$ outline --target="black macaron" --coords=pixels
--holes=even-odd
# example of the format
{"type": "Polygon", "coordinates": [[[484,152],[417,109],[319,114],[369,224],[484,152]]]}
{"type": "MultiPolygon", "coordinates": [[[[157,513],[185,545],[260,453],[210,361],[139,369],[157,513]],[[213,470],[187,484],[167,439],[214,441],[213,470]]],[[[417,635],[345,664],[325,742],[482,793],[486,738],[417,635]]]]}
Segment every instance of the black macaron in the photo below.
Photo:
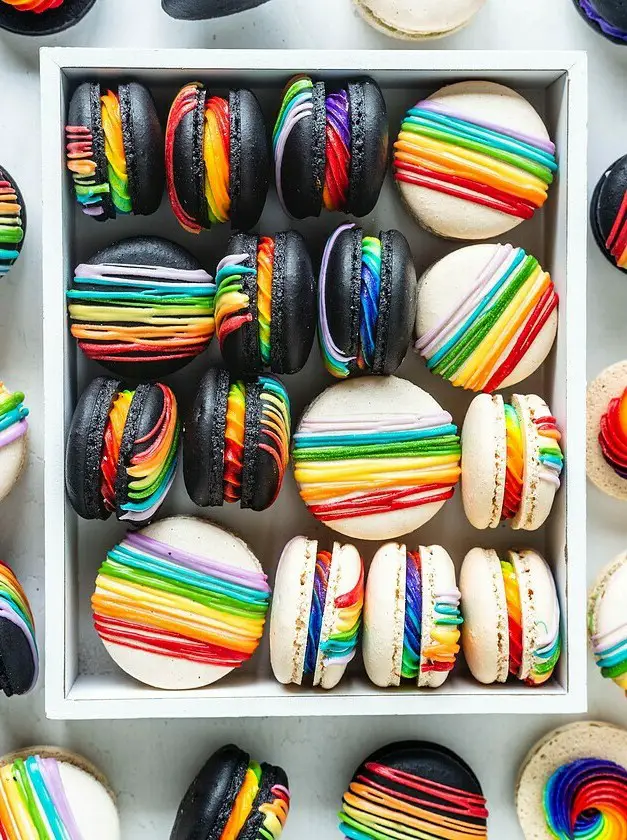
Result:
{"type": "Polygon", "coordinates": [[[595,239],[602,252],[612,265],[623,271],[627,271],[627,154],[612,164],[603,175],[597,184],[593,193],[590,209],[590,222],[595,239]]]}
{"type": "Polygon", "coordinates": [[[307,77],[297,77],[287,87],[273,134],[276,186],[282,203],[291,216],[300,219],[319,216],[323,208],[339,211],[359,217],[367,216],[375,208],[387,169],[389,140],[386,104],[379,86],[370,78],[333,85],[313,81],[307,77]]]}
{"type": "Polygon", "coordinates": [[[67,166],[72,176],[77,201],[85,213],[99,221],[116,218],[120,214],[150,215],[158,209],[163,195],[165,180],[164,155],[164,135],[152,95],[146,87],[136,82],[123,83],[109,88],[96,82],[84,82],[76,89],[70,101],[66,130],[66,146],[67,166]],[[121,174],[124,167],[127,174],[121,174]]]}
{"type": "Polygon", "coordinates": [[[252,9],[264,4],[269,0],[162,0],[162,6],[165,12],[173,18],[187,20],[198,20],[223,17],[228,16],[252,9]]]}
{"type": "Polygon", "coordinates": [[[267,370],[279,374],[292,374],[302,369],[308,359],[315,335],[316,319],[316,284],[310,257],[303,237],[297,231],[286,231],[268,237],[239,233],[230,238],[226,255],[219,265],[216,275],[217,288],[215,310],[217,334],[225,363],[235,374],[250,376],[267,370]]]}
{"type": "Polygon", "coordinates": [[[350,837],[341,829],[345,826],[357,829],[371,827],[368,817],[361,823],[362,812],[370,814],[370,804],[375,797],[385,800],[385,812],[391,822],[387,827],[399,836],[410,828],[405,822],[407,805],[421,807],[424,823],[432,823],[436,837],[438,826],[446,825],[452,836],[480,835],[480,829],[486,829],[488,815],[480,783],[470,766],[451,750],[433,743],[418,741],[406,741],[389,745],[373,753],[358,768],[344,797],[340,818],[340,832],[350,837]]]}
{"type": "Polygon", "coordinates": [[[32,11],[20,11],[14,6],[4,0],[0,0],[0,28],[7,30],[16,34],[31,36],[41,36],[55,34],[68,29],[78,23],[92,8],[96,0],[63,0],[60,5],[50,5],[48,9],[39,13],[32,11]]]}
{"type": "Polygon", "coordinates": [[[9,697],[16,695],[24,695],[33,689],[36,683],[39,671],[39,655],[36,642],[34,621],[31,608],[26,595],[19,581],[9,566],[0,561],[0,691],[9,697]]]}
{"type": "Polygon", "coordinates": [[[98,376],[83,392],[73,415],[66,444],[66,488],[69,500],[76,513],[83,518],[106,520],[114,511],[118,519],[143,524],[153,517],[170,489],[177,463],[180,430],[176,400],[171,390],[162,384],[140,384],[134,390],[126,389],[118,379],[98,376]],[[128,475],[132,466],[134,475],[128,475]]]}
{"type": "Polygon", "coordinates": [[[25,238],[27,221],[25,201],[17,183],[6,169],[0,166],[0,280],[5,276],[18,258],[21,252],[25,238]]]}
{"type": "Polygon", "coordinates": [[[202,378],[185,421],[183,451],[185,484],[190,498],[199,506],[221,506],[225,502],[241,502],[241,507],[258,511],[266,509],[274,502],[280,491],[289,459],[291,420],[289,397],[282,383],[274,377],[262,376],[246,380],[232,379],[227,371],[212,367],[202,378]]]}
{"type": "Polygon", "coordinates": [[[231,90],[227,97],[212,96],[201,83],[191,83],[182,88],[172,104],[166,131],[166,171],[168,191],[173,212],[182,226],[189,232],[198,233],[214,224],[229,221],[235,229],[248,230],[258,222],[265,204],[269,180],[269,153],[265,122],[258,100],[248,89],[231,90]],[[204,155],[210,143],[210,155],[204,155]]]}
{"type": "Polygon", "coordinates": [[[416,271],[409,245],[403,234],[396,230],[382,231],[378,237],[367,237],[362,230],[351,223],[340,227],[328,240],[323,257],[318,290],[318,327],[323,360],[328,371],[339,379],[358,371],[381,375],[393,374],[403,361],[411,340],[415,319],[417,288],[416,271]]]}
{"type": "Polygon", "coordinates": [[[258,840],[260,829],[268,818],[268,814],[260,809],[281,800],[275,812],[279,816],[277,821],[273,821],[274,829],[272,836],[279,838],[276,832],[278,825],[283,827],[289,806],[288,779],[282,768],[264,763],[252,765],[248,754],[234,745],[227,745],[215,752],[205,764],[188,789],[180,805],[169,840],[219,840],[228,822],[239,793],[245,783],[249,766],[257,779],[258,789],[249,812],[237,835],[238,840],[258,840]]]}
{"type": "Polygon", "coordinates": [[[595,31],[614,43],[622,45],[627,45],[627,3],[623,0],[573,0],[574,5],[582,17],[595,31]]]}

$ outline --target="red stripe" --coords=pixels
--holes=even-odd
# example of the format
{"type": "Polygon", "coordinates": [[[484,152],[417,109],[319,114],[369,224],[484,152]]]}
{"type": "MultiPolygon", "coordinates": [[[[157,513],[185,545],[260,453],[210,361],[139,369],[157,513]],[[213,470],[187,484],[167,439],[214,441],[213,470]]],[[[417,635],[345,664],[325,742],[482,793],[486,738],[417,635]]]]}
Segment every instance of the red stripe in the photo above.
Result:
{"type": "Polygon", "coordinates": [[[438,493],[418,499],[409,497],[432,490],[438,490],[448,485],[433,484],[417,488],[411,488],[401,491],[393,491],[379,494],[374,493],[329,504],[310,505],[309,509],[312,514],[323,521],[331,521],[392,512],[447,500],[454,495],[454,487],[438,493]]]}

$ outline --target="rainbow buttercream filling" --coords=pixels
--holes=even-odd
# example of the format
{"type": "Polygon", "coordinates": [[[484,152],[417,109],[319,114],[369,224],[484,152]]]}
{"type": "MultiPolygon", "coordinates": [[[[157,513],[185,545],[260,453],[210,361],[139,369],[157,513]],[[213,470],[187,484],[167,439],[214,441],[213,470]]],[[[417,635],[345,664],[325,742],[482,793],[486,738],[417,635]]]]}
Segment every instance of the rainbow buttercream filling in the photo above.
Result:
{"type": "Polygon", "coordinates": [[[618,686],[627,692],[627,622],[605,633],[591,633],[591,641],[596,663],[600,669],[603,677],[607,679],[612,679],[618,686]]]}
{"type": "Polygon", "coordinates": [[[220,840],[238,840],[242,830],[253,809],[253,805],[260,789],[262,773],[261,767],[257,762],[251,761],[248,767],[241,787],[237,795],[225,827],[220,836],[220,840]]]}
{"type": "Polygon", "coordinates": [[[581,9],[590,21],[598,25],[602,32],[610,37],[627,42],[627,31],[624,30],[612,24],[603,17],[596,9],[590,0],[578,0],[581,9]]]}
{"type": "Polygon", "coordinates": [[[29,409],[22,404],[26,396],[21,392],[10,392],[0,381],[0,449],[13,443],[23,437],[28,432],[28,421],[29,409]]]}
{"type": "Polygon", "coordinates": [[[21,244],[24,238],[24,233],[22,217],[22,208],[19,202],[16,189],[9,181],[0,179],[0,277],[6,274],[19,256],[21,244]]]}
{"type": "Polygon", "coordinates": [[[271,362],[271,326],[272,304],[272,286],[275,249],[275,241],[270,237],[261,237],[257,248],[257,300],[259,335],[259,342],[261,358],[264,365],[269,366],[271,362]]]}
{"type": "Polygon", "coordinates": [[[201,557],[138,533],[129,533],[123,542],[112,549],[100,570],[92,600],[95,627],[103,641],[142,651],[208,665],[232,668],[238,667],[253,655],[262,636],[270,595],[266,576],[261,572],[241,569],[208,557],[201,557]]]}
{"type": "Polygon", "coordinates": [[[611,400],[606,411],[601,418],[598,440],[604,458],[606,462],[620,478],[627,479],[627,387],[620,396],[611,400]]]}
{"type": "Polygon", "coordinates": [[[325,134],[326,138],[326,154],[325,181],[323,191],[323,200],[325,208],[330,211],[342,211],[347,205],[350,178],[351,152],[352,141],[351,136],[350,101],[347,90],[341,90],[327,96],[325,104],[326,116],[325,134]]]}
{"type": "Polygon", "coordinates": [[[97,166],[94,154],[94,139],[91,130],[84,126],[66,126],[66,153],[67,167],[72,176],[76,198],[85,214],[97,218],[101,217],[105,213],[102,196],[110,194],[110,187],[108,182],[97,183],[97,166]]]}
{"type": "Polygon", "coordinates": [[[283,208],[286,209],[282,183],[282,171],[285,148],[289,137],[298,123],[304,119],[314,115],[313,98],[314,86],[312,80],[307,77],[296,77],[287,87],[273,132],[273,147],[275,163],[275,173],[276,187],[279,199],[283,208]]]}
{"type": "Polygon", "coordinates": [[[422,630],[422,585],[421,560],[419,552],[408,552],[406,563],[404,631],[401,676],[406,679],[414,679],[419,676],[421,664],[422,630]]]}
{"type": "Polygon", "coordinates": [[[564,465],[564,457],[560,445],[562,435],[557,427],[557,422],[555,417],[549,415],[538,417],[533,420],[539,436],[539,460],[542,468],[540,474],[542,479],[554,484],[558,489],[560,486],[560,478],[564,465]]]}
{"type": "Polygon", "coordinates": [[[549,187],[558,168],[555,153],[555,146],[551,141],[529,136],[479,119],[468,119],[433,99],[420,102],[407,113],[395,146],[394,165],[396,179],[402,183],[436,191],[496,210],[521,219],[529,219],[546,201],[549,187]]]}
{"type": "Polygon", "coordinates": [[[374,762],[368,762],[361,773],[355,776],[343,798],[339,829],[342,835],[353,840],[382,840],[397,838],[422,840],[487,840],[487,825],[488,813],[485,799],[480,795],[439,783],[423,777],[374,762]]]}
{"type": "MultiPolygon", "coordinates": [[[[32,684],[28,690],[31,691],[37,683],[39,672],[39,656],[35,633],[35,621],[28,600],[21,585],[12,571],[7,565],[0,561],[0,619],[4,619],[20,629],[26,638],[31,651],[34,667],[34,672],[32,684]]],[[[2,837],[1,826],[0,827],[0,837],[2,837]]]]}
{"type": "Polygon", "coordinates": [[[72,288],[67,293],[71,331],[85,355],[100,362],[165,362],[181,359],[191,359],[206,349],[215,331],[214,306],[216,287],[212,277],[203,270],[183,270],[159,267],[115,264],[80,264],[76,269],[72,288]]]}
{"type": "Polygon", "coordinates": [[[627,190],[624,195],[616,218],[606,242],[606,248],[613,258],[616,265],[620,268],[627,269],[627,190]]]}
{"type": "Polygon", "coordinates": [[[427,361],[427,368],[458,386],[469,390],[491,392],[497,389],[514,371],[534,342],[558,305],[558,297],[549,274],[542,269],[537,260],[522,249],[507,245],[497,247],[494,254],[464,297],[455,305],[441,322],[421,336],[416,343],[416,348],[427,361]]]}
{"type": "Polygon", "coordinates": [[[608,760],[591,757],[579,759],[558,768],[546,782],[543,797],[546,824],[551,835],[559,840],[623,840],[627,835],[627,770],[622,766],[608,760]]]}
{"type": "Polygon", "coordinates": [[[509,643],[509,673],[518,678],[521,670],[523,654],[522,608],[518,578],[514,565],[509,561],[501,560],[501,569],[504,583],[508,617],[509,643]]]}
{"type": "Polygon", "coordinates": [[[295,476],[302,497],[312,514],[324,522],[381,514],[445,501],[451,497],[460,475],[460,439],[450,414],[442,412],[431,416],[411,414],[373,414],[303,420],[294,438],[293,456],[295,467],[295,476]]]}
{"type": "Polygon", "coordinates": [[[271,789],[270,793],[273,798],[271,802],[267,802],[260,805],[258,810],[264,815],[264,820],[263,824],[259,830],[259,835],[257,840],[277,840],[281,835],[286,823],[289,812],[290,802],[290,792],[284,785],[276,784],[271,789]]]}
{"type": "Polygon", "coordinates": [[[501,514],[501,520],[508,520],[514,518],[519,513],[523,495],[524,469],[525,460],[524,455],[524,444],[521,420],[515,408],[511,405],[504,404],[506,439],[506,472],[503,504],[501,514]]]}
{"type": "Polygon", "coordinates": [[[245,432],[246,396],[245,384],[241,381],[235,381],[228,388],[224,456],[223,494],[226,501],[232,503],[237,502],[241,497],[241,490],[244,455],[245,432]]]}
{"type": "Polygon", "coordinates": [[[20,12],[31,12],[37,14],[41,14],[51,10],[56,9],[63,5],[66,0],[0,0],[20,12]]]}
{"type": "Polygon", "coordinates": [[[133,208],[129,187],[129,180],[123,134],[123,130],[119,99],[117,95],[109,90],[101,99],[102,124],[104,137],[104,145],[111,199],[117,213],[124,214],[130,214],[133,208]]]}
{"type": "Polygon", "coordinates": [[[230,217],[231,202],[230,189],[230,121],[228,100],[218,97],[212,97],[206,102],[203,151],[205,170],[205,193],[210,223],[225,223],[230,217]]]}
{"type": "Polygon", "coordinates": [[[77,840],[87,840],[79,828],[65,789],[59,763],[56,759],[34,755],[24,759],[20,758],[0,768],[0,837],[4,840],[77,840]]]}
{"type": "Polygon", "coordinates": [[[313,586],[312,600],[310,613],[303,675],[313,675],[316,670],[324,614],[332,559],[331,553],[327,551],[317,552],[313,586]]]}

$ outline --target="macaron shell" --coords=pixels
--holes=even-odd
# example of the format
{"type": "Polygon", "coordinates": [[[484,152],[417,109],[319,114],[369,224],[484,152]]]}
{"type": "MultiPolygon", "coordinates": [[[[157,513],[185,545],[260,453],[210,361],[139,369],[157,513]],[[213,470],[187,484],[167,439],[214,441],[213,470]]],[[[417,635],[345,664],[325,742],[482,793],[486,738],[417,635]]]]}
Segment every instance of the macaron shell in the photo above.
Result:
{"type": "Polygon", "coordinates": [[[540,636],[543,628],[548,628],[553,625],[555,608],[555,586],[552,574],[544,558],[533,550],[508,551],[508,558],[513,564],[518,580],[522,612],[523,650],[521,667],[518,675],[520,680],[526,680],[529,676],[533,665],[534,653],[539,646],[540,636]]]}
{"type": "Polygon", "coordinates": [[[615,257],[608,248],[607,244],[620,211],[623,200],[627,191],[627,155],[624,155],[612,164],[601,177],[595,188],[591,202],[590,211],[591,228],[597,243],[602,253],[614,267],[626,272],[627,268],[619,268],[615,257]]]}
{"type": "Polygon", "coordinates": [[[286,685],[293,683],[301,686],[304,672],[318,545],[318,541],[299,536],[294,538],[285,546],[277,567],[272,600],[270,623],[270,659],[273,672],[279,682],[286,685]]]}
{"type": "MultiPolygon", "coordinates": [[[[400,191],[410,211],[422,226],[440,236],[453,239],[480,240],[502,235],[520,224],[522,219],[482,205],[422,187],[399,182],[400,191]]],[[[435,103],[443,105],[460,117],[472,121],[477,119],[544,140],[550,139],[543,121],[530,103],[516,92],[505,86],[489,81],[466,81],[447,86],[427,98],[435,103]]]]}
{"type": "Polygon", "coordinates": [[[60,33],[77,24],[92,8],[96,0],[66,0],[59,8],[49,10],[44,14],[27,13],[7,6],[0,0],[0,28],[20,35],[38,37],[60,33]]]}
{"type": "Polygon", "coordinates": [[[586,8],[583,4],[583,0],[572,0],[576,9],[584,21],[596,32],[613,43],[623,46],[627,43],[627,12],[621,0],[590,0],[586,8]]]}
{"type": "Polygon", "coordinates": [[[174,133],[172,152],[173,160],[173,186],[179,201],[186,214],[198,223],[204,229],[210,226],[208,207],[205,196],[204,132],[205,106],[208,94],[204,86],[199,86],[196,96],[196,106],[183,117],[178,124],[174,133]]]}
{"type": "Polygon", "coordinates": [[[268,193],[270,160],[265,120],[259,103],[255,95],[246,88],[229,93],[229,116],[231,129],[230,146],[230,184],[231,206],[230,218],[233,227],[242,230],[249,230],[257,224],[262,213],[268,193]]]}
{"type": "Polygon", "coordinates": [[[201,20],[228,16],[252,9],[264,4],[269,0],[162,0],[162,7],[167,14],[176,19],[189,20],[201,20]]]}
{"type": "MultiPolygon", "coordinates": [[[[418,282],[416,333],[418,338],[444,321],[455,307],[455,302],[460,303],[475,284],[478,278],[494,256],[500,246],[496,244],[480,244],[469,246],[453,251],[428,269],[418,282]]],[[[556,308],[551,314],[526,352],[510,374],[498,385],[498,390],[502,390],[526,379],[545,361],[554,343],[558,325],[558,314],[556,308]]],[[[511,346],[518,338],[519,330],[505,350],[502,359],[508,354],[511,346]]]]}
{"type": "MultiPolygon", "coordinates": [[[[166,543],[178,549],[202,556],[210,554],[224,564],[232,565],[236,568],[258,572],[262,571],[261,564],[242,540],[207,521],[193,517],[177,516],[158,521],[143,529],[141,533],[156,540],[166,543]]],[[[232,668],[207,665],[133,649],[102,641],[114,661],[127,673],[139,681],[155,688],[170,690],[185,690],[203,687],[212,684],[231,672],[232,668]]]]}
{"type": "Polygon", "coordinates": [[[405,237],[399,230],[381,231],[380,236],[382,248],[381,287],[373,373],[391,375],[396,371],[404,359],[411,341],[414,324],[414,315],[418,290],[415,265],[409,245],[405,237]]]}
{"type": "MultiPolygon", "coordinates": [[[[325,299],[328,327],[334,343],[346,356],[356,357],[359,349],[359,335],[361,304],[360,300],[363,230],[358,227],[344,230],[337,236],[329,257],[325,290],[325,299]]],[[[355,361],[349,365],[352,370],[358,369],[355,361]]]]}
{"type": "Polygon", "coordinates": [[[357,549],[353,546],[348,544],[342,545],[335,542],[333,547],[327,594],[323,616],[319,648],[314,679],[314,685],[329,690],[338,685],[346,670],[346,665],[325,663],[321,648],[333,632],[338,616],[338,609],[336,605],[336,599],[352,591],[358,584],[363,568],[363,562],[357,549]]]}
{"type": "Polygon", "coordinates": [[[557,490],[553,483],[542,478],[542,465],[540,459],[540,446],[549,439],[541,437],[534,420],[542,417],[551,416],[551,412],[545,401],[536,395],[513,395],[511,399],[512,404],[522,422],[525,466],[523,476],[523,492],[520,509],[512,523],[512,528],[533,531],[541,527],[547,519],[551,511],[557,490]]]}
{"type": "Polygon", "coordinates": [[[389,137],[387,108],[380,88],[371,78],[358,82],[349,82],[347,86],[350,108],[351,132],[351,156],[346,211],[359,218],[369,215],[376,205],[386,173],[388,161],[389,137]]]}
{"type": "Polygon", "coordinates": [[[28,450],[28,433],[27,433],[11,443],[0,448],[0,502],[6,498],[19,479],[26,465],[28,450]]]}
{"type": "MultiPolygon", "coordinates": [[[[5,693],[7,697],[23,695],[29,692],[34,686],[38,670],[38,661],[34,658],[32,648],[24,629],[5,616],[0,616],[0,691],[5,693]]],[[[3,606],[7,606],[5,600],[3,606]]]]}
{"type": "Polygon", "coordinates": [[[465,557],[460,574],[459,585],[464,622],[461,626],[461,638],[464,657],[475,679],[486,685],[507,681],[509,669],[509,638],[508,615],[504,583],[499,558],[493,549],[472,548],[465,557]]]}
{"type": "Polygon", "coordinates": [[[136,215],[150,215],[159,208],[163,196],[165,184],[165,157],[164,134],[152,95],[144,85],[134,82],[119,84],[118,93],[123,127],[124,145],[133,210],[136,215]]]}
{"type": "Polygon", "coordinates": [[[627,600],[627,551],[618,555],[602,570],[590,595],[588,603],[588,623],[589,635],[591,644],[595,635],[606,637],[606,645],[615,642],[610,634],[616,633],[616,643],[620,643],[626,621],[625,610],[625,604],[627,600]]]}
{"type": "Polygon", "coordinates": [[[201,379],[186,420],[183,439],[183,472],[186,489],[193,502],[200,506],[222,506],[224,499],[224,454],[227,405],[230,380],[228,372],[218,368],[210,368],[201,379]]]}
{"type": "Polygon", "coordinates": [[[576,760],[592,757],[614,762],[627,768],[627,730],[606,723],[597,721],[578,721],[550,732],[533,747],[523,763],[516,788],[516,809],[525,840],[554,840],[554,835],[547,827],[545,814],[544,795],[546,783],[559,768],[576,760]]]}
{"type": "MultiPolygon", "coordinates": [[[[257,296],[257,274],[243,273],[241,277],[242,292],[248,299],[247,307],[252,319],[226,335],[221,344],[222,356],[227,367],[235,374],[251,376],[262,372],[263,366],[260,347],[257,296]]],[[[236,233],[229,240],[226,253],[230,255],[247,255],[242,264],[246,268],[258,270],[258,248],[259,238],[256,234],[236,233]]]]}
{"type": "Polygon", "coordinates": [[[620,477],[604,459],[598,439],[599,435],[601,418],[605,414],[612,399],[620,397],[627,386],[627,361],[620,361],[603,370],[592,383],[588,384],[587,399],[586,438],[587,442],[586,464],[588,478],[599,490],[617,499],[627,499],[627,480],[620,477]]]}
{"type": "Polygon", "coordinates": [[[367,21],[378,30],[392,37],[408,40],[416,40],[428,38],[437,38],[452,34],[467,25],[475,14],[483,5],[486,0],[448,0],[447,4],[438,0],[424,0],[419,5],[413,0],[355,0],[358,9],[367,21]]]}
{"type": "Polygon", "coordinates": [[[507,454],[505,416],[503,398],[499,395],[479,394],[472,401],[465,418],[461,434],[462,446],[462,471],[461,486],[464,509],[469,522],[477,529],[496,528],[500,523],[505,489],[507,454]]]}
{"type": "MultiPolygon", "coordinates": [[[[456,573],[454,564],[448,552],[440,546],[435,545],[428,547],[420,546],[422,585],[422,609],[421,646],[422,652],[431,642],[432,634],[436,626],[435,621],[435,607],[437,596],[442,593],[457,589],[456,573]]],[[[449,675],[449,671],[427,671],[423,670],[427,661],[425,657],[421,655],[421,669],[418,678],[418,686],[422,688],[437,688],[443,685],[449,675]]]]}
{"type": "Polygon", "coordinates": [[[406,558],[407,550],[405,544],[389,543],[380,548],[373,557],[367,579],[366,586],[364,610],[364,629],[362,647],[364,664],[370,680],[376,685],[382,688],[400,686],[403,652],[405,612],[406,558]]]}

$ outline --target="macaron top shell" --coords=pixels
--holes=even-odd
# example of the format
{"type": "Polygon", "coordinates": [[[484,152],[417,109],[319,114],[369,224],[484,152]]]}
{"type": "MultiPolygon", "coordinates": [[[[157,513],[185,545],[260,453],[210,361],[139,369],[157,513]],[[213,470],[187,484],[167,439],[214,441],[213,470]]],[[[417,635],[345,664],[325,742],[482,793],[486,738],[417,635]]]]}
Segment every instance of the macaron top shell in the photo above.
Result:
{"type": "Polygon", "coordinates": [[[187,20],[199,20],[210,19],[228,16],[252,9],[264,4],[267,0],[162,0],[162,6],[165,12],[173,18],[187,20]]]}
{"type": "Polygon", "coordinates": [[[8,171],[0,166],[0,280],[4,277],[18,258],[22,250],[26,229],[26,208],[24,199],[16,183],[8,171]]]}
{"type": "Polygon", "coordinates": [[[544,204],[557,167],[554,145],[541,118],[529,102],[510,88],[488,81],[469,81],[454,84],[443,88],[411,109],[406,116],[395,149],[394,168],[401,193],[409,208],[423,227],[441,236],[454,239],[478,240],[502,235],[533,215],[544,204]]]}
{"type": "Polygon", "coordinates": [[[435,38],[451,34],[466,25],[484,4],[486,0],[425,0],[419,4],[412,0],[356,0],[357,6],[368,22],[376,28],[393,37],[407,39],[435,38]]]}
{"type": "Polygon", "coordinates": [[[96,0],[0,0],[0,28],[7,30],[16,34],[32,36],[36,37],[55,34],[65,30],[79,22],[93,6],[96,0]]]}
{"type": "Polygon", "coordinates": [[[503,389],[526,379],[544,362],[554,344],[558,323],[558,297],[549,274],[542,269],[537,260],[522,249],[507,245],[481,244],[455,250],[428,269],[419,281],[416,320],[417,350],[425,359],[431,371],[466,389],[486,392],[503,389]]]}
{"type": "Polygon", "coordinates": [[[596,662],[602,673],[603,677],[614,680],[618,686],[627,692],[627,628],[624,607],[627,596],[627,554],[623,552],[612,560],[599,575],[588,602],[588,626],[590,643],[596,662]]]}
{"type": "Polygon", "coordinates": [[[605,37],[617,44],[627,44],[627,10],[622,0],[572,0],[582,16],[594,29],[605,37]]]}
{"type": "Polygon", "coordinates": [[[590,212],[591,227],[597,243],[605,257],[617,268],[627,272],[627,155],[623,155],[609,167],[598,182],[592,197],[590,212]]]}

